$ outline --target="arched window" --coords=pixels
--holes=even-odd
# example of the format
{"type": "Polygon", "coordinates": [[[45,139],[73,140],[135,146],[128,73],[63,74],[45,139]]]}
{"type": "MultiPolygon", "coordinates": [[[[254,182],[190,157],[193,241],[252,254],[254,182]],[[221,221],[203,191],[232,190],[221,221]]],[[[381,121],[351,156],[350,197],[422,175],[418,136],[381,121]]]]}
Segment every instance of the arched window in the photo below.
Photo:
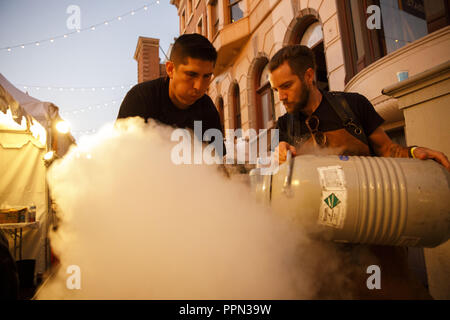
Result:
{"type": "Polygon", "coordinates": [[[325,53],[323,37],[323,28],[321,23],[320,23],[318,14],[314,12],[308,11],[301,14],[305,14],[300,18],[296,18],[292,23],[292,31],[287,34],[287,38],[289,44],[301,44],[311,48],[315,56],[317,68],[316,73],[317,84],[318,88],[327,91],[329,90],[327,66],[326,65],[325,53]]]}
{"type": "Polygon", "coordinates": [[[233,85],[232,98],[232,103],[233,109],[232,107],[233,113],[234,125],[234,129],[238,129],[242,128],[241,116],[240,101],[240,91],[239,86],[237,83],[233,85]]]}
{"type": "Polygon", "coordinates": [[[329,90],[327,71],[323,38],[323,33],[322,26],[320,22],[316,21],[309,25],[304,33],[301,38],[300,44],[307,46],[312,49],[315,56],[317,68],[316,73],[317,84],[318,88],[327,91],[329,90]]]}
{"type": "Polygon", "coordinates": [[[316,21],[309,26],[304,33],[302,38],[301,39],[300,44],[307,46],[310,48],[313,48],[318,45],[323,41],[323,33],[321,24],[317,21],[316,21]]]}
{"type": "Polygon", "coordinates": [[[216,103],[216,107],[218,111],[220,116],[220,120],[222,127],[222,129],[225,129],[224,124],[224,104],[222,96],[219,96],[217,99],[216,103]]]}
{"type": "Polygon", "coordinates": [[[275,119],[274,100],[273,93],[269,81],[269,72],[267,60],[265,65],[262,69],[257,79],[256,88],[257,99],[256,99],[258,119],[258,127],[268,129],[273,127],[275,123],[275,119]]]}

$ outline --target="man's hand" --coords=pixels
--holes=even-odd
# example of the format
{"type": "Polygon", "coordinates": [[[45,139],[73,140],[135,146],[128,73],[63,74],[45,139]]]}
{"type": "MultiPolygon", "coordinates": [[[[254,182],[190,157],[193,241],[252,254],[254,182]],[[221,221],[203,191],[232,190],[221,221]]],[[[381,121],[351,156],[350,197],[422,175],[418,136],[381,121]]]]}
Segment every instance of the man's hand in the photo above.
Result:
{"type": "Polygon", "coordinates": [[[433,159],[439,163],[443,166],[450,172],[450,164],[449,160],[445,154],[441,152],[430,149],[423,147],[417,147],[413,150],[414,156],[415,158],[423,160],[429,159],[433,159]]]}
{"type": "MultiPolygon", "coordinates": [[[[390,157],[401,158],[405,158],[409,157],[409,149],[402,147],[391,140],[380,126],[369,136],[369,140],[377,156],[390,157]]],[[[436,161],[445,167],[450,172],[450,164],[448,158],[441,152],[433,150],[423,147],[416,147],[414,150],[414,157],[421,160],[432,159],[436,161]]]]}
{"type": "Polygon", "coordinates": [[[279,163],[280,165],[286,161],[288,151],[291,151],[292,156],[295,157],[296,155],[296,151],[295,147],[292,146],[286,142],[282,141],[281,141],[277,147],[275,151],[278,155],[279,159],[279,163]]]}

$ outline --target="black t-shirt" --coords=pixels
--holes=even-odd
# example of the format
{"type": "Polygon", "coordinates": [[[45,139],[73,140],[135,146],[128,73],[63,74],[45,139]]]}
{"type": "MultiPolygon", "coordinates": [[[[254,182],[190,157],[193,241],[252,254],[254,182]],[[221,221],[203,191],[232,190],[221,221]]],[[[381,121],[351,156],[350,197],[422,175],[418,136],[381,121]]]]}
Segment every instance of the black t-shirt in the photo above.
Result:
{"type": "MultiPolygon", "coordinates": [[[[373,106],[367,98],[357,93],[346,93],[342,92],[342,94],[347,101],[362,127],[363,130],[367,137],[368,137],[385,121],[375,110],[373,106]]],[[[294,119],[299,122],[300,125],[293,135],[293,129],[287,129],[290,125],[289,116],[287,113],[277,119],[277,127],[279,130],[279,141],[285,141],[292,145],[304,142],[310,137],[310,132],[305,122],[307,116],[301,112],[299,112],[294,115],[294,119]]],[[[324,96],[318,108],[314,111],[313,115],[316,115],[319,119],[319,125],[318,130],[322,132],[336,130],[344,128],[342,121],[324,96]]]]}
{"type": "MultiPolygon", "coordinates": [[[[203,136],[206,130],[211,129],[218,129],[223,133],[219,114],[210,97],[206,94],[188,108],[183,110],[176,107],[169,98],[169,83],[170,79],[167,77],[162,77],[157,79],[141,83],[133,87],[127,94],[121,105],[118,116],[118,119],[138,116],[144,118],[146,122],[150,118],[154,119],[164,124],[180,128],[188,128],[194,130],[194,121],[202,121],[202,136],[203,136]]],[[[203,137],[197,137],[201,140],[203,137]]]]}

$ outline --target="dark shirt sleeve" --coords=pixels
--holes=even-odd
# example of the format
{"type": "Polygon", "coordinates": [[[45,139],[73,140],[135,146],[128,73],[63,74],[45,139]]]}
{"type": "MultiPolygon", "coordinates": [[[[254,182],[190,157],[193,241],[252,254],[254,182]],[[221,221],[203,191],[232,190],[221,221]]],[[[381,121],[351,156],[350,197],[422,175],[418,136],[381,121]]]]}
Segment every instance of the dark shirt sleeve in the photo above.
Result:
{"type": "Polygon", "coordinates": [[[145,106],[144,102],[137,87],[134,87],[128,92],[123,101],[120,107],[117,119],[119,119],[138,116],[143,118],[147,120],[148,116],[146,113],[145,106]]]}
{"type": "MultiPolygon", "coordinates": [[[[283,141],[289,143],[291,143],[291,139],[289,139],[289,137],[287,127],[287,121],[286,116],[280,116],[277,121],[276,125],[276,129],[280,130],[279,131],[279,142],[283,141]]],[[[279,144],[278,143],[277,141],[272,141],[272,146],[275,147],[279,144]]]]}
{"type": "Polygon", "coordinates": [[[357,110],[355,110],[363,128],[366,135],[368,138],[385,120],[378,114],[373,106],[369,100],[363,95],[358,94],[354,96],[356,100],[355,106],[357,106],[357,110]]]}

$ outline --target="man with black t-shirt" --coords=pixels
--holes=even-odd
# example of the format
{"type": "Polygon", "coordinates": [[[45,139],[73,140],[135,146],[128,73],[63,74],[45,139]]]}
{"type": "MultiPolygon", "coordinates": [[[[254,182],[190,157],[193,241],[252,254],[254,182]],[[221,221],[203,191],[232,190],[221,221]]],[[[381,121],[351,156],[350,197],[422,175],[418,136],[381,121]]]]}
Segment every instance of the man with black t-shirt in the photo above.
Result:
{"type": "Polygon", "coordinates": [[[179,128],[185,128],[194,129],[194,121],[202,121],[202,137],[197,137],[202,142],[204,133],[209,129],[217,129],[223,133],[219,114],[209,96],[205,94],[212,79],[217,53],[215,49],[208,39],[199,34],[184,34],[176,40],[171,51],[170,60],[166,62],[166,71],[168,76],[138,84],[128,92],[120,107],[118,119],[138,116],[144,118],[146,123],[150,117],[161,123],[179,128]]]}
{"type": "MultiPolygon", "coordinates": [[[[293,45],[282,48],[276,53],[269,63],[270,81],[273,90],[277,92],[280,100],[285,106],[288,113],[278,118],[279,140],[278,150],[280,163],[286,162],[288,150],[293,156],[312,153],[363,156],[375,155],[385,157],[412,157],[420,159],[434,159],[450,171],[450,163],[443,153],[426,148],[417,146],[405,148],[393,142],[380,126],[384,121],[377,113],[371,103],[361,94],[340,92],[330,93],[322,92],[317,87],[315,79],[316,66],[313,52],[307,46],[293,45]]],[[[354,276],[356,286],[354,294],[358,298],[430,298],[425,289],[409,274],[405,252],[401,247],[368,246],[376,259],[372,263],[381,266],[383,283],[380,292],[367,290],[365,280],[367,278],[366,269],[361,267],[360,273],[354,276]]],[[[358,247],[346,246],[352,250],[358,247]]]]}

